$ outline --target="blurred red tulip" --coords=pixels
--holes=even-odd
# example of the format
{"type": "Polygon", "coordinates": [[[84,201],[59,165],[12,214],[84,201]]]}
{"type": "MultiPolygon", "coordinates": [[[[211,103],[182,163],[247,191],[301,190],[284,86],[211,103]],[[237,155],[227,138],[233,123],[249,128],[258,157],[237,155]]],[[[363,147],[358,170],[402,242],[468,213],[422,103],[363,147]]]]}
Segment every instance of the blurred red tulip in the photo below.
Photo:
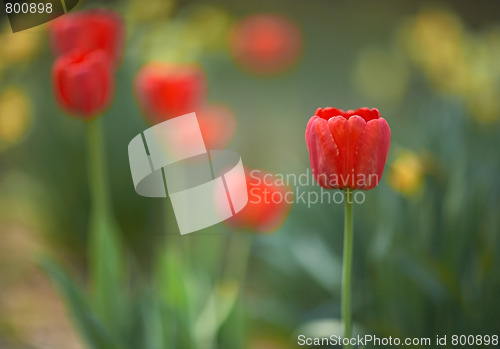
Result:
{"type": "Polygon", "coordinates": [[[124,24],[119,14],[111,10],[106,10],[101,9],[95,10],[81,11],[67,14],[56,19],[51,26],[51,41],[54,54],[57,56],[68,53],[76,49],[83,51],[103,50],[108,55],[111,62],[116,66],[120,63],[123,54],[124,36],[124,24]]]}
{"type": "Polygon", "coordinates": [[[235,26],[230,37],[230,47],[232,54],[238,63],[251,71],[262,74],[279,73],[291,67],[298,60],[302,45],[300,30],[294,23],[283,17],[277,15],[265,14],[259,14],[250,16],[244,19],[235,26]]]}
{"type": "Polygon", "coordinates": [[[188,113],[196,111],[203,106],[206,98],[207,90],[206,78],[202,69],[196,66],[186,65],[171,65],[158,63],[145,66],[139,72],[136,77],[134,86],[136,95],[140,106],[148,119],[155,124],[162,121],[188,113]]]}
{"type": "Polygon", "coordinates": [[[86,119],[94,117],[103,112],[109,105],[111,101],[114,89],[114,85],[112,69],[107,55],[101,50],[86,53],[75,51],[66,55],[60,56],[55,62],[52,69],[52,84],[55,97],[60,106],[69,113],[86,119]]]}
{"type": "Polygon", "coordinates": [[[248,230],[258,233],[271,233],[277,230],[285,220],[293,202],[293,191],[287,186],[283,185],[279,185],[273,181],[274,176],[270,173],[260,170],[246,170],[248,197],[248,203],[240,212],[226,221],[229,225],[239,229],[248,230]]]}
{"type": "Polygon", "coordinates": [[[309,152],[310,162],[314,177],[320,186],[326,189],[355,189],[368,190],[374,188],[379,182],[382,176],[389,149],[391,132],[386,120],[381,117],[380,112],[376,109],[360,108],[362,109],[345,111],[335,108],[318,108],[315,114],[308,122],[305,135],[306,144],[309,152]]]}
{"type": "Polygon", "coordinates": [[[201,130],[205,144],[208,149],[222,149],[227,145],[235,133],[236,125],[236,120],[231,110],[227,107],[221,104],[207,106],[198,112],[197,113],[197,117],[201,130]]]}

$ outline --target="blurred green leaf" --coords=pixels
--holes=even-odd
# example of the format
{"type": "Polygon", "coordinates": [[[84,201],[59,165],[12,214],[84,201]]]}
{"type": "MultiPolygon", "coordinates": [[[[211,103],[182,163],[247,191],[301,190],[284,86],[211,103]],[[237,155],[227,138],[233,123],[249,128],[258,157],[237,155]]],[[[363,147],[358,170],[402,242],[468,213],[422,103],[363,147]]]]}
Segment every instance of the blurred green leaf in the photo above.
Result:
{"type": "Polygon", "coordinates": [[[186,279],[188,272],[184,262],[183,264],[182,256],[178,250],[176,244],[171,244],[176,237],[169,237],[169,243],[165,251],[160,254],[157,261],[154,274],[156,291],[159,295],[159,298],[176,317],[181,331],[175,331],[184,347],[188,348],[192,347],[192,332],[191,315],[192,311],[189,299],[189,289],[186,279]]]}
{"type": "Polygon", "coordinates": [[[47,257],[44,257],[41,262],[42,266],[48,274],[54,284],[62,295],[66,302],[68,307],[71,311],[77,326],[90,348],[95,349],[123,349],[127,347],[113,338],[91,310],[85,299],[85,296],[80,288],[71,278],[58,264],[58,263],[47,257]]]}
{"type": "Polygon", "coordinates": [[[216,286],[212,291],[205,306],[200,313],[195,322],[194,327],[194,333],[198,344],[199,343],[212,343],[216,337],[218,331],[222,324],[226,321],[238,298],[240,288],[237,282],[233,281],[234,282],[226,282],[218,284],[216,286]]]}
{"type": "Polygon", "coordinates": [[[91,223],[89,256],[89,260],[91,271],[91,291],[92,303],[94,310],[110,332],[116,335],[122,335],[127,328],[128,313],[125,290],[126,286],[125,280],[126,272],[123,247],[115,223],[105,215],[97,214],[91,218],[91,223]]]}
{"type": "Polygon", "coordinates": [[[165,323],[162,312],[162,305],[158,296],[153,293],[142,303],[141,315],[143,319],[144,331],[144,349],[149,349],[168,348],[172,346],[167,346],[168,338],[166,338],[165,323]]]}
{"type": "Polygon", "coordinates": [[[292,254],[299,265],[304,271],[329,293],[335,293],[340,286],[341,274],[341,264],[337,256],[331,253],[324,241],[323,241],[313,234],[309,234],[306,238],[299,238],[294,241],[291,247],[292,254]]]}

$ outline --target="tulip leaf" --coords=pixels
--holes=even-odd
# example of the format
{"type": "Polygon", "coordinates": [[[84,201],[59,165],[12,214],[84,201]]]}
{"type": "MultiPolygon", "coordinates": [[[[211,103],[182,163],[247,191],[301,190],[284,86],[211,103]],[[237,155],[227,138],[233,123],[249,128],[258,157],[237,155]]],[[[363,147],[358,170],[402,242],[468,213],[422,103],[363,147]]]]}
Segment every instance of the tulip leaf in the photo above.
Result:
{"type": "Polygon", "coordinates": [[[291,248],[292,254],[299,266],[326,291],[333,294],[340,286],[341,272],[341,262],[335,255],[331,253],[325,245],[317,236],[311,234],[305,239],[298,239],[292,244],[291,248]]]}
{"type": "Polygon", "coordinates": [[[144,349],[148,349],[167,348],[167,341],[165,329],[165,320],[163,316],[162,305],[158,295],[154,293],[148,297],[142,302],[141,310],[141,316],[143,320],[144,332],[144,349]]]}
{"type": "MultiPolygon", "coordinates": [[[[183,343],[186,348],[191,347],[192,336],[191,315],[191,305],[189,301],[189,288],[187,282],[187,273],[185,264],[181,254],[177,251],[178,244],[172,244],[177,246],[173,246],[169,244],[165,251],[159,256],[155,269],[155,275],[156,291],[160,296],[161,301],[165,304],[168,310],[177,315],[177,320],[183,332],[177,332],[179,340],[183,343]]],[[[175,237],[170,237],[170,243],[174,242],[175,237]]]]}
{"type": "Polygon", "coordinates": [[[200,314],[196,320],[194,327],[194,333],[198,343],[212,343],[216,337],[218,330],[227,319],[235,305],[238,298],[240,287],[236,281],[227,281],[216,286],[211,293],[209,298],[200,314]]]}
{"type": "Polygon", "coordinates": [[[116,342],[108,332],[93,312],[87,303],[84,295],[80,288],[62,268],[58,264],[58,263],[47,257],[43,257],[41,264],[49,276],[52,282],[61,294],[72,314],[77,327],[89,347],[93,349],[122,349],[127,347],[116,342]]]}
{"type": "Polygon", "coordinates": [[[124,292],[125,276],[123,249],[116,223],[104,215],[98,215],[94,217],[90,232],[90,237],[91,241],[89,250],[90,278],[92,305],[96,313],[105,326],[116,336],[125,335],[126,326],[125,322],[128,318],[124,292]]]}

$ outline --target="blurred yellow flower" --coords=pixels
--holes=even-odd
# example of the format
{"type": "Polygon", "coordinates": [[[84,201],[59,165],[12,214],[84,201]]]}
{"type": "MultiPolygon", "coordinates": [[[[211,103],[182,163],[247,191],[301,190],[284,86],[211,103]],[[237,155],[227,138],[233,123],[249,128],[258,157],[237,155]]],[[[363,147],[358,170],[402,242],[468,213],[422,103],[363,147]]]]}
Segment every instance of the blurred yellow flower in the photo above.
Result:
{"type": "Polygon", "coordinates": [[[424,174],[424,165],[421,157],[414,153],[408,150],[401,150],[398,156],[390,166],[387,178],[390,186],[400,193],[406,196],[414,196],[419,194],[423,186],[424,174]]]}
{"type": "Polygon", "coordinates": [[[31,29],[16,33],[12,33],[12,30],[7,24],[0,35],[0,60],[3,65],[17,63],[25,61],[33,57],[37,53],[41,46],[42,36],[43,32],[39,30],[31,29]]]}
{"type": "Polygon", "coordinates": [[[233,19],[230,14],[223,10],[215,7],[205,6],[200,5],[193,8],[191,11],[187,24],[187,28],[184,39],[188,41],[195,41],[201,43],[205,49],[221,49],[226,48],[228,32],[231,26],[233,19]]]}
{"type": "Polygon", "coordinates": [[[147,5],[141,0],[132,0],[129,6],[127,19],[133,22],[149,23],[149,22],[157,20],[163,20],[169,16],[173,10],[176,2],[173,0],[148,0],[147,5]]]}
{"type": "Polygon", "coordinates": [[[27,95],[20,89],[13,87],[8,87],[0,93],[0,150],[4,149],[12,145],[19,143],[24,137],[28,129],[31,119],[32,110],[30,101],[27,95]]]}
{"type": "Polygon", "coordinates": [[[479,121],[486,124],[490,124],[498,120],[500,113],[500,90],[497,82],[488,77],[475,76],[473,81],[470,82],[467,93],[464,97],[468,111],[479,121]]]}
{"type": "Polygon", "coordinates": [[[270,335],[260,334],[254,337],[249,340],[250,344],[249,348],[268,349],[285,349],[290,348],[289,344],[286,340],[279,337],[275,335],[270,335]]]}
{"type": "Polygon", "coordinates": [[[148,28],[140,45],[133,49],[140,57],[138,58],[146,62],[157,61],[164,61],[180,63],[199,61],[201,54],[207,50],[219,50],[224,49],[227,43],[227,37],[230,26],[232,22],[232,17],[226,12],[215,7],[203,6],[192,6],[183,10],[183,16],[174,18],[168,21],[158,22],[148,28]]]}
{"type": "Polygon", "coordinates": [[[500,28],[491,28],[479,34],[470,33],[466,31],[459,17],[447,10],[428,9],[421,12],[404,26],[399,33],[398,41],[406,50],[410,57],[421,69],[433,86],[439,91],[452,94],[461,98],[469,112],[477,121],[484,123],[491,123],[497,121],[500,115],[500,63],[500,28]]]}
{"type": "Polygon", "coordinates": [[[406,31],[405,44],[408,45],[408,52],[410,56],[424,71],[435,87],[445,92],[455,93],[459,93],[465,88],[465,77],[467,70],[465,58],[464,41],[465,41],[463,28],[460,19],[452,13],[445,10],[427,9],[420,12],[410,24],[406,31]]]}
{"type": "Polygon", "coordinates": [[[481,38],[483,43],[488,49],[490,61],[492,62],[492,69],[491,73],[498,77],[500,74],[500,26],[496,26],[491,28],[483,34],[481,38]]]}
{"type": "Polygon", "coordinates": [[[471,53],[469,57],[466,87],[463,93],[462,97],[465,101],[466,106],[469,112],[479,121],[483,123],[491,123],[497,120],[500,114],[500,90],[499,85],[500,73],[498,70],[500,56],[495,51],[495,47],[488,42],[488,36],[473,36],[469,41],[467,51],[471,53]]]}
{"type": "Polygon", "coordinates": [[[372,100],[376,104],[386,102],[392,104],[399,102],[406,92],[410,75],[408,67],[404,59],[393,52],[379,48],[371,47],[363,50],[358,57],[353,77],[353,84],[362,93],[372,100]]]}

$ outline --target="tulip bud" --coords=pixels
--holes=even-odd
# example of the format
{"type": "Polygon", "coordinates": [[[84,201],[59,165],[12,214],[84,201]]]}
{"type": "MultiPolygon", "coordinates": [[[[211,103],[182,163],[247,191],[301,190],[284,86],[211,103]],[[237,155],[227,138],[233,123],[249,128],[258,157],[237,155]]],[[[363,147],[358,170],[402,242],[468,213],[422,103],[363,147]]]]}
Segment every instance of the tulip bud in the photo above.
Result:
{"type": "Polygon", "coordinates": [[[235,25],[230,36],[230,48],[232,55],[238,64],[247,70],[259,74],[270,74],[281,73],[290,68],[298,61],[302,46],[302,41],[300,31],[296,24],[289,20],[281,16],[269,14],[250,15],[235,25]]]}
{"type": "Polygon", "coordinates": [[[158,63],[148,65],[141,69],[136,77],[134,87],[138,102],[148,120],[155,124],[162,121],[185,114],[196,111],[204,104],[206,96],[206,79],[203,70],[199,67],[188,65],[177,65],[179,66],[158,63]]]}
{"type": "Polygon", "coordinates": [[[197,112],[197,117],[206,147],[210,149],[223,149],[229,142],[235,133],[236,125],[236,121],[233,112],[227,106],[220,104],[213,105],[209,105],[197,112]]]}
{"type": "Polygon", "coordinates": [[[75,51],[69,54],[61,56],[55,61],[52,71],[52,82],[54,95],[59,105],[67,112],[82,118],[88,119],[96,116],[103,112],[109,105],[111,101],[114,89],[114,83],[112,75],[112,69],[108,57],[103,51],[99,50],[87,53],[75,51]]]}
{"type": "Polygon", "coordinates": [[[326,189],[355,189],[368,190],[374,188],[379,182],[382,176],[389,149],[391,132],[386,120],[381,117],[380,112],[376,109],[361,108],[355,111],[351,110],[345,111],[334,108],[319,108],[307,124],[305,136],[306,143],[309,153],[311,167],[315,179],[320,186],[326,189]]]}
{"type": "Polygon", "coordinates": [[[114,11],[101,9],[97,10],[81,11],[64,15],[54,20],[51,26],[51,42],[53,51],[56,56],[69,53],[74,50],[86,51],[101,50],[105,52],[109,57],[110,62],[116,67],[121,60],[123,54],[124,38],[124,26],[121,17],[114,11]]]}
{"type": "Polygon", "coordinates": [[[276,231],[283,223],[292,205],[293,193],[289,187],[272,182],[273,175],[265,171],[255,170],[246,171],[248,198],[248,203],[241,211],[227,221],[228,224],[239,229],[247,229],[257,233],[270,233],[276,231]]]}

